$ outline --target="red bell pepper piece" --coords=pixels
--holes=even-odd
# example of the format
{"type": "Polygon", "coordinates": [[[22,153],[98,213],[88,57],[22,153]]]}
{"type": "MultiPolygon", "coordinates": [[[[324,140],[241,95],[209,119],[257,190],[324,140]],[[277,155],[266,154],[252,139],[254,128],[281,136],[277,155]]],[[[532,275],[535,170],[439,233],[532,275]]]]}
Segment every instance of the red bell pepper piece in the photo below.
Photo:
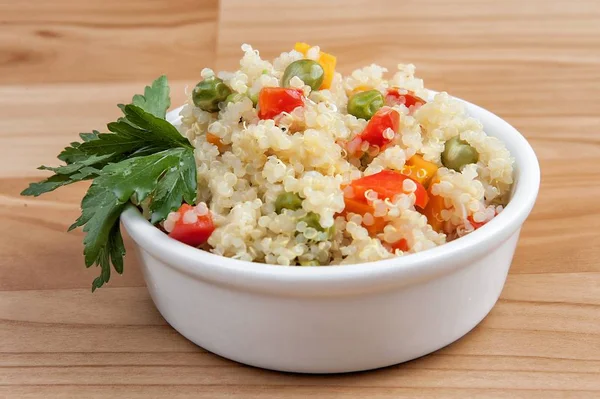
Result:
{"type": "MultiPolygon", "coordinates": [[[[469,223],[472,225],[475,230],[478,229],[489,222],[489,220],[484,221],[482,222],[478,222],[474,221],[473,216],[474,215],[469,215],[467,219],[468,219],[469,223]]],[[[494,216],[497,216],[498,214],[496,211],[494,216]]]]}
{"type": "Polygon", "coordinates": [[[400,122],[400,114],[391,108],[387,107],[382,107],[377,111],[369,121],[363,132],[359,136],[362,141],[367,141],[370,145],[382,148],[387,144],[391,142],[392,139],[384,136],[384,132],[389,128],[395,133],[398,133],[400,122]]]}
{"type": "Polygon", "coordinates": [[[413,91],[408,91],[404,94],[401,94],[399,88],[390,88],[387,92],[385,99],[385,105],[392,106],[400,104],[404,104],[408,109],[412,106],[418,106],[425,105],[426,101],[415,95],[413,91]]]}
{"type": "Polygon", "coordinates": [[[204,216],[197,215],[197,220],[193,223],[184,223],[184,214],[189,211],[195,212],[194,211],[192,206],[184,203],[178,210],[179,218],[175,223],[173,230],[169,234],[170,237],[186,244],[196,247],[206,243],[215,228],[210,212],[204,216]]]}
{"type": "Polygon", "coordinates": [[[260,90],[258,102],[259,110],[259,119],[272,119],[283,112],[292,112],[297,107],[304,105],[304,92],[300,89],[276,87],[266,87],[260,90]]]}
{"type": "Polygon", "coordinates": [[[429,198],[427,191],[422,184],[415,180],[398,172],[390,170],[383,170],[381,172],[352,181],[350,184],[354,191],[354,198],[363,198],[366,191],[370,189],[376,192],[380,199],[393,199],[394,195],[405,193],[403,186],[404,181],[408,179],[412,181],[416,184],[417,188],[414,192],[416,197],[415,206],[424,209],[427,205],[429,198]]]}
{"type": "Polygon", "coordinates": [[[397,249],[401,250],[401,251],[405,252],[409,250],[408,243],[406,239],[403,238],[391,244],[391,248],[393,252],[397,249]]]}

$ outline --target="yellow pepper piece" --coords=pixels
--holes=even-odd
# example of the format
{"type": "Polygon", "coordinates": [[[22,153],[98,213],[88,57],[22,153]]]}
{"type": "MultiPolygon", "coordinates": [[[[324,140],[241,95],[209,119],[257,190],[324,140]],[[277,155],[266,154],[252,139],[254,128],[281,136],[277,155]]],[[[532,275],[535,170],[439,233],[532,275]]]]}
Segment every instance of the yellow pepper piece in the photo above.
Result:
{"type": "Polygon", "coordinates": [[[355,94],[359,92],[370,90],[372,89],[372,87],[365,85],[359,85],[352,90],[352,94],[355,94]]]}
{"type": "Polygon", "coordinates": [[[323,82],[320,89],[330,89],[334,76],[336,64],[337,60],[335,56],[321,51],[318,62],[323,68],[325,73],[323,82]]]}
{"type": "MultiPolygon", "coordinates": [[[[320,89],[329,89],[331,85],[334,76],[337,59],[336,57],[330,54],[320,51],[318,62],[324,70],[324,77],[323,82],[319,88],[320,89]]],[[[294,49],[299,52],[306,56],[307,52],[312,46],[306,43],[300,42],[296,42],[294,49]]]]}
{"type": "Polygon", "coordinates": [[[306,56],[306,54],[311,47],[309,44],[301,42],[297,42],[295,45],[294,49],[299,52],[306,56]]]}
{"type": "Polygon", "coordinates": [[[427,188],[431,180],[436,173],[438,169],[437,165],[431,162],[424,160],[421,155],[417,154],[408,159],[401,173],[412,178],[420,183],[427,188]]]}

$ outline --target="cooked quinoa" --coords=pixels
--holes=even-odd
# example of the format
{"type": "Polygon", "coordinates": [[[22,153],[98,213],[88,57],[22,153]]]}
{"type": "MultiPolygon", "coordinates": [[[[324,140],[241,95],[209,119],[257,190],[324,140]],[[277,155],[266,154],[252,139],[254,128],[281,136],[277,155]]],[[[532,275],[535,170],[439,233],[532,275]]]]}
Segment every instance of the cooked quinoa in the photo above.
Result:
{"type": "Polygon", "coordinates": [[[463,104],[446,93],[439,93],[431,98],[421,79],[415,77],[415,65],[400,63],[390,77],[387,69],[374,64],[354,71],[346,77],[335,71],[335,58],[319,48],[301,44],[270,62],[261,58],[258,51],[244,43],[239,71],[229,72],[201,71],[203,81],[221,83],[228,98],[211,109],[199,100],[200,87],[191,92],[181,112],[182,121],[179,130],[194,145],[198,184],[198,203],[184,212],[171,212],[162,225],[170,233],[177,223],[192,224],[209,215],[215,228],[201,248],[215,254],[243,260],[282,265],[333,265],[374,261],[426,250],[470,233],[492,219],[506,205],[513,180],[513,159],[502,141],[486,134],[481,123],[467,114],[463,104]],[[268,88],[279,88],[272,93],[298,93],[300,105],[280,113],[266,109],[268,88]],[[309,83],[293,73],[295,67],[305,67],[312,79],[309,83]],[[387,128],[376,121],[393,121],[387,128]],[[361,117],[366,112],[370,120],[361,117]],[[268,112],[277,114],[267,118],[268,112]]]}

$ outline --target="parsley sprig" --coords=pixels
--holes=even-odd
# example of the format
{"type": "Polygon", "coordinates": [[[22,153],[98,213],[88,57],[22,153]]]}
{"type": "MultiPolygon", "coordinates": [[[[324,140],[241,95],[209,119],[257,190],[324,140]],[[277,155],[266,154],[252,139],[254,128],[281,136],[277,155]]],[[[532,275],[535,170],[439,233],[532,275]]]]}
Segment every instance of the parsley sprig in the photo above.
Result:
{"type": "Polygon", "coordinates": [[[42,166],[38,169],[53,171],[54,175],[40,182],[30,184],[21,194],[31,196],[37,196],[75,182],[94,179],[81,203],[81,216],[70,226],[69,231],[81,226],[86,234],[84,240],[84,255],[86,268],[95,265],[100,266],[102,273],[92,282],[92,292],[109,281],[112,267],[120,275],[123,271],[123,259],[125,252],[119,222],[119,216],[130,202],[137,204],[148,201],[152,224],[165,219],[169,212],[176,210],[183,202],[194,204],[196,200],[196,169],[192,145],[165,118],[170,102],[167,78],[163,76],[154,81],[152,85],[145,88],[144,95],[134,95],[131,104],[119,106],[125,115],[117,121],[107,124],[108,133],[93,132],[80,134],[82,142],[73,142],[58,155],[58,159],[64,162],[63,166],[53,167],[42,166]]]}

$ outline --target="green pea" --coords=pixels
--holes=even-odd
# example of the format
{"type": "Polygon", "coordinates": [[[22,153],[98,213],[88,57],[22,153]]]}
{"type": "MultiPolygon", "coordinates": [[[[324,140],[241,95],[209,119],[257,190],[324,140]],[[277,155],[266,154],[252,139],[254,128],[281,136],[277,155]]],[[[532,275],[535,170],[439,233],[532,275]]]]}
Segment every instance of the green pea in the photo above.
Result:
{"type": "Polygon", "coordinates": [[[302,266],[319,266],[321,265],[319,261],[315,260],[312,260],[308,261],[299,261],[299,264],[302,266]]]}
{"type": "Polygon", "coordinates": [[[256,107],[258,103],[259,96],[259,92],[257,92],[253,94],[249,94],[248,92],[248,96],[252,102],[254,107],[256,107]]]}
{"type": "Polygon", "coordinates": [[[244,94],[240,94],[240,93],[235,92],[229,95],[228,95],[224,102],[227,104],[232,103],[232,102],[235,103],[240,102],[245,96],[244,94]]]}
{"type": "Polygon", "coordinates": [[[201,109],[208,112],[214,112],[219,111],[218,103],[225,101],[228,96],[232,94],[232,90],[220,79],[213,76],[202,81],[197,84],[192,93],[192,98],[195,105],[201,109]]]}
{"type": "Polygon", "coordinates": [[[479,158],[479,155],[477,151],[465,141],[460,139],[459,136],[455,136],[446,142],[444,150],[441,156],[442,164],[448,168],[459,172],[466,165],[478,162],[479,158]]]}
{"type": "Polygon", "coordinates": [[[347,107],[348,113],[353,115],[358,118],[369,120],[384,104],[384,99],[382,94],[377,90],[369,90],[367,91],[359,92],[355,94],[349,99],[347,107]]]}
{"type": "Polygon", "coordinates": [[[306,85],[310,86],[312,90],[318,90],[322,83],[324,78],[324,70],[320,64],[315,61],[308,59],[303,59],[292,62],[285,70],[282,79],[282,87],[290,87],[290,80],[296,76],[302,80],[306,85]]]}
{"type": "Polygon", "coordinates": [[[281,213],[282,209],[299,210],[302,206],[302,198],[296,193],[285,192],[278,195],[275,201],[275,208],[277,213],[281,213]]]}
{"type": "Polygon", "coordinates": [[[327,233],[327,237],[331,237],[334,233],[334,226],[327,228],[322,227],[320,223],[320,216],[313,212],[309,212],[306,216],[299,220],[306,223],[308,227],[313,228],[318,231],[323,233],[327,233]]]}
{"type": "Polygon", "coordinates": [[[317,214],[313,212],[309,212],[306,216],[300,220],[304,222],[308,225],[306,226],[313,228],[318,231],[324,231],[323,227],[320,224],[320,216],[317,214]]]}

